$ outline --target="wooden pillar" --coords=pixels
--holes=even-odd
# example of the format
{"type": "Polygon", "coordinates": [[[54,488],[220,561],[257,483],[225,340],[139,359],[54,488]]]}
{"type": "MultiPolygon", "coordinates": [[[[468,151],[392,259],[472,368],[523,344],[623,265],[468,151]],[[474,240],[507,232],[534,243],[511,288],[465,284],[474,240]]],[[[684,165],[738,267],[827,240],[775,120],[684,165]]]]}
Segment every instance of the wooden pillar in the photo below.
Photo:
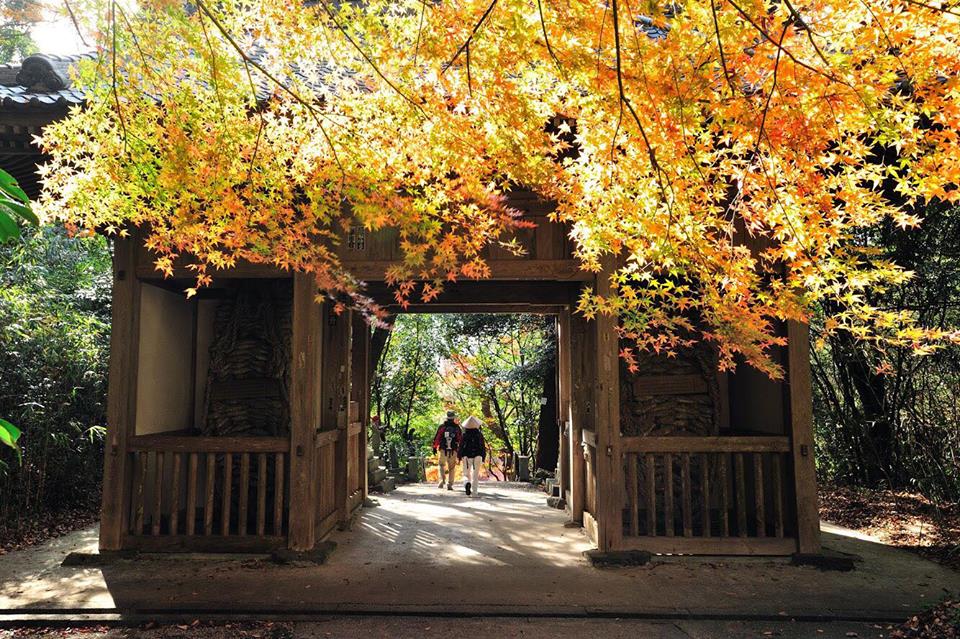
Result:
{"type": "MultiPolygon", "coordinates": [[[[559,472],[564,477],[563,488],[569,493],[567,509],[573,522],[581,523],[583,512],[584,480],[582,448],[580,443],[581,427],[573,409],[573,385],[572,350],[573,340],[571,332],[572,326],[570,310],[566,309],[557,316],[558,360],[558,377],[559,383],[558,406],[558,419],[560,420],[562,441],[560,458],[563,465],[559,472]]],[[[567,497],[566,492],[561,495],[567,497]]]]}
{"type": "MultiPolygon", "coordinates": [[[[600,314],[593,322],[596,333],[596,436],[597,444],[596,451],[598,548],[602,551],[619,549],[622,541],[622,517],[624,486],[621,449],[619,385],[619,343],[617,331],[617,318],[600,314]]],[[[609,296],[612,292],[610,277],[612,270],[612,259],[597,277],[597,293],[602,296],[609,296]]]]}
{"type": "Polygon", "coordinates": [[[129,509],[130,468],[127,441],[135,432],[136,399],[138,364],[141,285],[136,275],[136,260],[138,235],[135,231],[131,237],[116,237],[114,242],[112,311],[108,387],[107,424],[99,548],[103,550],[121,550],[128,525],[129,509]]]}
{"type": "Polygon", "coordinates": [[[291,343],[292,359],[290,394],[291,433],[290,440],[290,497],[288,547],[300,551],[312,549],[316,541],[315,532],[316,509],[318,499],[316,469],[316,435],[319,424],[320,369],[321,355],[322,310],[315,300],[317,289],[313,275],[297,273],[294,277],[293,296],[293,323],[291,343]]]}
{"type": "Polygon", "coordinates": [[[351,360],[352,312],[347,310],[337,315],[329,305],[325,313],[325,327],[323,377],[322,418],[324,430],[335,428],[338,434],[335,447],[334,494],[338,522],[344,524],[349,518],[349,506],[348,478],[354,470],[349,448],[349,427],[348,429],[351,373],[351,360]]]}
{"type": "Polygon", "coordinates": [[[359,485],[365,499],[368,494],[367,449],[367,443],[369,423],[370,389],[369,368],[370,327],[361,315],[357,314],[353,320],[352,372],[353,376],[354,392],[358,402],[359,418],[362,428],[359,438],[359,454],[358,458],[360,466],[356,471],[359,475],[359,485]]]}
{"type": "Polygon", "coordinates": [[[594,398],[595,353],[593,328],[590,322],[580,314],[572,314],[570,318],[571,387],[572,391],[570,441],[572,458],[571,463],[571,520],[583,523],[588,482],[595,482],[595,476],[588,475],[583,446],[583,434],[585,430],[593,431],[595,427],[594,398]]]}
{"type": "Polygon", "coordinates": [[[809,328],[807,324],[791,321],[787,323],[789,404],[795,494],[796,500],[797,532],[797,549],[799,553],[816,553],[820,551],[820,536],[813,434],[812,405],[812,390],[810,366],[809,328]]]}

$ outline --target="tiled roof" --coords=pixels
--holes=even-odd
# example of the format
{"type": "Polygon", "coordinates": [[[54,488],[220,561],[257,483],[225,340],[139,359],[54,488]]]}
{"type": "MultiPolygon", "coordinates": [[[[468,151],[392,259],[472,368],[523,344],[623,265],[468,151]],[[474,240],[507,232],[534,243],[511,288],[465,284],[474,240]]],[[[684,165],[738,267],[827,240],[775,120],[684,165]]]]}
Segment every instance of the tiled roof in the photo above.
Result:
{"type": "Polygon", "coordinates": [[[29,56],[19,65],[0,65],[0,106],[7,108],[56,109],[61,110],[66,107],[83,103],[84,95],[79,89],[70,87],[69,67],[81,59],[93,59],[93,53],[64,56],[40,54],[29,56]]]}

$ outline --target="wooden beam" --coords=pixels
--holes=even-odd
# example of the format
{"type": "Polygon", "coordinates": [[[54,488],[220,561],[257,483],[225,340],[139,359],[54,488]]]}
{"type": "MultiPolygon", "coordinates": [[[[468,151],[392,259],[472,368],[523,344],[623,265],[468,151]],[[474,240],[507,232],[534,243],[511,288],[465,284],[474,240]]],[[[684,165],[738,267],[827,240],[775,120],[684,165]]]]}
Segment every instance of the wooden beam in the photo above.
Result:
{"type": "Polygon", "coordinates": [[[790,452],[790,438],[778,436],[663,436],[656,437],[632,436],[622,438],[622,452],[627,453],[687,453],[752,452],[790,452]]]}
{"type": "Polygon", "coordinates": [[[697,394],[704,394],[709,392],[707,381],[700,375],[658,375],[654,376],[634,376],[632,380],[636,394],[643,396],[697,394]]]}
{"type": "Polygon", "coordinates": [[[147,552],[206,552],[215,553],[219,552],[238,553],[262,553],[283,548],[287,541],[281,536],[231,536],[227,537],[218,535],[205,536],[199,535],[163,535],[155,537],[151,536],[131,537],[127,543],[127,548],[147,552]]]}
{"type": "Polygon", "coordinates": [[[316,284],[310,274],[298,274],[294,277],[293,296],[293,325],[291,341],[292,361],[290,392],[291,435],[289,445],[290,495],[288,525],[288,547],[294,550],[309,550],[315,546],[315,510],[317,499],[317,484],[314,473],[316,452],[315,439],[319,417],[319,370],[321,354],[321,307],[315,302],[316,284]]]}
{"type": "Polygon", "coordinates": [[[116,237],[114,241],[112,308],[107,416],[107,433],[104,451],[104,474],[99,547],[103,550],[117,550],[122,549],[129,515],[130,470],[127,446],[128,440],[135,432],[136,398],[138,365],[141,285],[136,276],[136,244],[139,236],[135,231],[129,238],[116,237]]]}
{"type": "Polygon", "coordinates": [[[814,452],[812,407],[812,390],[810,364],[809,326],[791,320],[787,325],[789,404],[793,465],[794,493],[796,500],[797,531],[796,550],[801,553],[818,553],[821,547],[814,452]]]}
{"type": "MultiPolygon", "coordinates": [[[[594,278],[592,273],[582,270],[579,261],[574,259],[517,259],[488,260],[487,264],[490,269],[490,280],[525,280],[574,281],[590,281],[594,278]]],[[[399,262],[391,260],[354,260],[344,259],[343,267],[360,280],[371,282],[385,282],[387,270],[399,262]]]]}
{"type": "MultiPolygon", "coordinates": [[[[486,309],[498,306],[509,312],[546,306],[563,307],[570,305],[572,299],[576,299],[585,283],[580,281],[541,281],[532,287],[529,282],[515,281],[462,280],[446,283],[437,298],[424,305],[415,294],[410,301],[412,307],[423,307],[424,311],[431,312],[427,309],[446,307],[443,312],[470,312],[474,309],[486,309]]],[[[380,304],[393,310],[400,310],[396,302],[395,295],[396,289],[382,282],[370,282],[364,292],[380,304]]]]}
{"type": "Polygon", "coordinates": [[[665,554],[680,555],[684,554],[699,555],[740,555],[783,556],[792,554],[796,546],[796,540],[787,538],[693,537],[634,537],[628,536],[623,538],[622,545],[623,550],[642,550],[657,554],[665,554]]]}
{"type": "Polygon", "coordinates": [[[210,452],[232,453],[287,452],[290,447],[288,437],[256,437],[234,436],[214,437],[172,436],[160,434],[135,436],[131,438],[127,450],[134,451],[210,452]]]}
{"type": "MultiPolygon", "coordinates": [[[[597,337],[596,400],[596,429],[597,443],[596,458],[598,549],[602,551],[618,549],[622,538],[622,511],[624,500],[624,482],[621,450],[619,372],[619,349],[616,317],[600,314],[593,321],[597,337]]],[[[613,294],[610,279],[613,268],[613,259],[607,258],[601,273],[597,275],[596,289],[600,296],[607,297],[613,294]]]]}

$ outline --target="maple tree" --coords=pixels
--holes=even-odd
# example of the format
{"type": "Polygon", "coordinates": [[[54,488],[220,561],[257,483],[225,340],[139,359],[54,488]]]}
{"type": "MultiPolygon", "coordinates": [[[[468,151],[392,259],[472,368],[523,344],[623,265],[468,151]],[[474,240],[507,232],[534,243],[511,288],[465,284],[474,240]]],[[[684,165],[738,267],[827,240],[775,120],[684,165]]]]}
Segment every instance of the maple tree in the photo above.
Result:
{"type": "Polygon", "coordinates": [[[91,0],[71,3],[71,13],[98,33],[99,59],[83,64],[77,80],[89,96],[85,107],[46,129],[41,143],[52,159],[43,168],[42,211],[78,229],[120,232],[130,223],[150,229],[145,243],[158,254],[157,269],[169,273],[177,256],[192,254],[200,286],[218,269],[246,260],[312,273],[324,294],[378,317],[379,312],[336,256],[336,239],[351,226],[397,229],[405,258],[388,273],[400,299],[434,297],[445,281],[489,275],[481,250],[526,223],[504,204],[503,193],[520,184],[557,203],[555,219],[568,223],[582,267],[611,276],[612,296],[583,295],[580,311],[617,315],[628,364],[636,347],[671,352],[701,338],[717,344],[722,367],[742,358],[775,377],[781,372],[770,351],[779,343],[775,320],[806,318],[825,299],[836,304],[825,330],[849,332],[862,341],[911,345],[921,353],[960,339],[958,332],[920,327],[912,314],[871,306],[864,292],[900,284],[911,276],[877,249],[858,241],[861,231],[887,218],[906,228],[922,222],[914,213],[923,202],[960,202],[960,8],[948,0],[719,0],[660,3],[641,0],[452,0],[373,0],[363,3],[201,0],[189,5],[169,0],[142,0],[133,5],[91,0]]]}

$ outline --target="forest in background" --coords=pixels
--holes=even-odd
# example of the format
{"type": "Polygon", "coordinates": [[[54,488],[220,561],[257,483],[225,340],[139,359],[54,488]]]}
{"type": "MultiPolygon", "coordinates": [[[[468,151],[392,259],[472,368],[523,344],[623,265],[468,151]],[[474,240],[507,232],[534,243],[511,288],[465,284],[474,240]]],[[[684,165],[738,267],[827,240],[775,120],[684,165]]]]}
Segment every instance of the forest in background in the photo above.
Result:
{"type": "Polygon", "coordinates": [[[488,461],[493,476],[503,478],[518,456],[533,459],[535,467],[552,471],[556,466],[557,445],[555,369],[556,349],[554,317],[524,314],[411,314],[396,316],[392,331],[377,328],[372,339],[375,374],[371,394],[371,414],[378,416],[387,442],[413,454],[430,454],[433,437],[447,410],[455,410],[462,420],[472,413],[485,422],[485,437],[493,454],[488,461]]]}

